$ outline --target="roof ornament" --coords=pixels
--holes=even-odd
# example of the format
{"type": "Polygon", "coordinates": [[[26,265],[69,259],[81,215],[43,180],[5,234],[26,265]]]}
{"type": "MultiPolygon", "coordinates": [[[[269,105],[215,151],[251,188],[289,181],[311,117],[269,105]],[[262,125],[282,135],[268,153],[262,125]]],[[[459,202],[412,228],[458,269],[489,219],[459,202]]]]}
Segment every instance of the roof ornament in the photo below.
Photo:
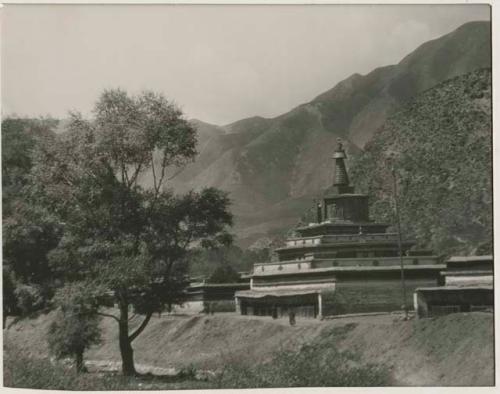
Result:
{"type": "Polygon", "coordinates": [[[335,150],[333,158],[336,159],[346,159],[347,157],[347,156],[344,149],[343,143],[341,138],[337,138],[337,149],[335,150]]]}

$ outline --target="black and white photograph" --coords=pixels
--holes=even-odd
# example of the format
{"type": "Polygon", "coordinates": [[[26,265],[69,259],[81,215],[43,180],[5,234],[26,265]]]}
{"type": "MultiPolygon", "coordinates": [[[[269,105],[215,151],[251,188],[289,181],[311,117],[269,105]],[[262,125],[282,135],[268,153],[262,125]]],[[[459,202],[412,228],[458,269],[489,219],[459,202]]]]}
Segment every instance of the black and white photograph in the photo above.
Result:
{"type": "Polygon", "coordinates": [[[0,10],[2,243],[3,389],[95,391],[261,389],[359,388],[412,387],[495,388],[494,195],[493,93],[499,88],[492,85],[495,55],[494,5],[472,1],[424,3],[252,3],[194,4],[175,2],[154,4],[4,3],[0,10]]]}

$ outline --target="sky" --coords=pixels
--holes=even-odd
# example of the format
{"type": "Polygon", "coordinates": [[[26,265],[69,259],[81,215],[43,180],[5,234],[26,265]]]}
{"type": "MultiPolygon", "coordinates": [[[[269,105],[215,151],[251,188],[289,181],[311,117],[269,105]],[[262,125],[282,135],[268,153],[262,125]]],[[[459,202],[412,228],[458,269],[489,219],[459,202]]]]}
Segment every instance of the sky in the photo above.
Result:
{"type": "Polygon", "coordinates": [[[146,89],[160,92],[178,104],[187,117],[221,125],[252,116],[274,117],[312,99],[354,73],[365,74],[378,67],[397,63],[422,43],[450,32],[468,21],[489,20],[489,7],[485,5],[174,5],[88,5],[4,5],[1,11],[1,87],[3,115],[67,117],[68,111],[79,111],[89,117],[94,103],[104,89],[120,87],[135,95],[146,89]]]}

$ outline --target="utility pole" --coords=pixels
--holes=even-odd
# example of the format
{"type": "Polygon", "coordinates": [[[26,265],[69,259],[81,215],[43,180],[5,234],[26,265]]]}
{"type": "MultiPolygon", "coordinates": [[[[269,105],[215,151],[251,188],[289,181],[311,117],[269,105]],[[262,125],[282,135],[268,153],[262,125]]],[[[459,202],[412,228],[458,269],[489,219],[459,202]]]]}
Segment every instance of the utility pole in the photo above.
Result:
{"type": "Polygon", "coordinates": [[[400,217],[398,195],[396,173],[394,164],[392,160],[390,160],[392,179],[393,177],[393,195],[397,227],[398,239],[398,249],[400,262],[401,276],[402,295],[403,299],[403,305],[405,316],[405,320],[409,319],[408,318],[408,309],[407,304],[406,289],[403,258],[402,243],[401,222],[400,217]]]}

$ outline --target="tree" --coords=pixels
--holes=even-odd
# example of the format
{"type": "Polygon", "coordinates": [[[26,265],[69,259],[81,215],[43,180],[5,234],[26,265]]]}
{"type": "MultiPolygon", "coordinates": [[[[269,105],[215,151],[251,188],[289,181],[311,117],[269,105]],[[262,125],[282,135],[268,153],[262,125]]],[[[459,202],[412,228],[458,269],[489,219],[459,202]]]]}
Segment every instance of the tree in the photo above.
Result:
{"type": "Polygon", "coordinates": [[[28,284],[35,284],[45,287],[54,279],[48,262],[48,253],[58,245],[61,235],[61,227],[57,217],[42,207],[33,204],[26,198],[22,200],[18,200],[11,209],[11,214],[3,219],[3,248],[4,264],[9,266],[21,283],[28,284]]]}
{"type": "Polygon", "coordinates": [[[6,321],[8,316],[14,315],[17,309],[17,300],[15,294],[15,281],[14,276],[9,266],[3,264],[3,274],[2,279],[3,285],[2,289],[3,299],[3,328],[6,329],[6,321]]]}
{"type": "Polygon", "coordinates": [[[28,182],[28,177],[32,164],[32,160],[31,153],[38,142],[42,139],[49,138],[53,134],[53,130],[57,125],[59,121],[48,118],[35,119],[10,117],[2,120],[2,187],[3,217],[10,216],[12,206],[22,195],[22,189],[28,182]]]}
{"type": "Polygon", "coordinates": [[[48,265],[47,253],[57,245],[60,235],[57,220],[41,207],[33,205],[27,190],[30,180],[30,173],[32,166],[32,153],[36,146],[43,141],[54,137],[53,129],[57,126],[58,122],[52,119],[10,118],[2,120],[2,162],[3,256],[4,278],[4,309],[3,316],[4,322],[8,315],[33,312],[33,308],[40,308],[46,304],[47,298],[51,296],[54,278],[48,265]]]}
{"type": "Polygon", "coordinates": [[[47,336],[50,351],[59,359],[66,357],[74,357],[77,371],[81,372],[85,371],[84,361],[83,357],[85,350],[92,345],[100,343],[101,339],[99,327],[99,316],[97,313],[97,305],[93,296],[88,291],[88,287],[81,284],[74,286],[66,286],[59,290],[55,298],[55,303],[59,308],[48,330],[47,336]]]}
{"type": "Polygon", "coordinates": [[[51,144],[42,145],[35,156],[32,174],[34,195],[38,197],[38,203],[60,218],[64,234],[57,248],[50,253],[50,260],[53,270],[73,281],[82,281],[112,292],[119,309],[118,315],[99,312],[117,321],[123,373],[129,376],[135,374],[132,343],[145,328],[154,312],[160,311],[166,305],[180,301],[186,282],[186,257],[188,249],[194,244],[213,247],[232,241],[226,229],[232,223],[232,216],[228,211],[229,199],[224,193],[212,188],[179,196],[166,188],[167,178],[196,155],[196,131],[182,116],[181,111],[162,96],[149,92],[133,97],[120,90],[111,90],[103,92],[94,109],[94,120],[84,120],[80,114],[71,114],[67,132],[51,144]],[[144,320],[133,332],[129,332],[129,309],[132,305],[145,315],[144,320]]]}
{"type": "Polygon", "coordinates": [[[234,283],[239,281],[240,276],[236,270],[232,266],[228,264],[223,262],[218,265],[210,277],[208,281],[210,283],[234,283]]]}
{"type": "Polygon", "coordinates": [[[242,249],[235,245],[229,245],[220,248],[212,249],[197,248],[190,251],[189,260],[190,260],[189,271],[191,276],[208,278],[212,276],[216,270],[221,270],[220,266],[228,266],[231,268],[223,268],[238,272],[246,272],[250,271],[255,263],[268,261],[270,257],[269,252],[269,248],[256,248],[242,249]]]}

